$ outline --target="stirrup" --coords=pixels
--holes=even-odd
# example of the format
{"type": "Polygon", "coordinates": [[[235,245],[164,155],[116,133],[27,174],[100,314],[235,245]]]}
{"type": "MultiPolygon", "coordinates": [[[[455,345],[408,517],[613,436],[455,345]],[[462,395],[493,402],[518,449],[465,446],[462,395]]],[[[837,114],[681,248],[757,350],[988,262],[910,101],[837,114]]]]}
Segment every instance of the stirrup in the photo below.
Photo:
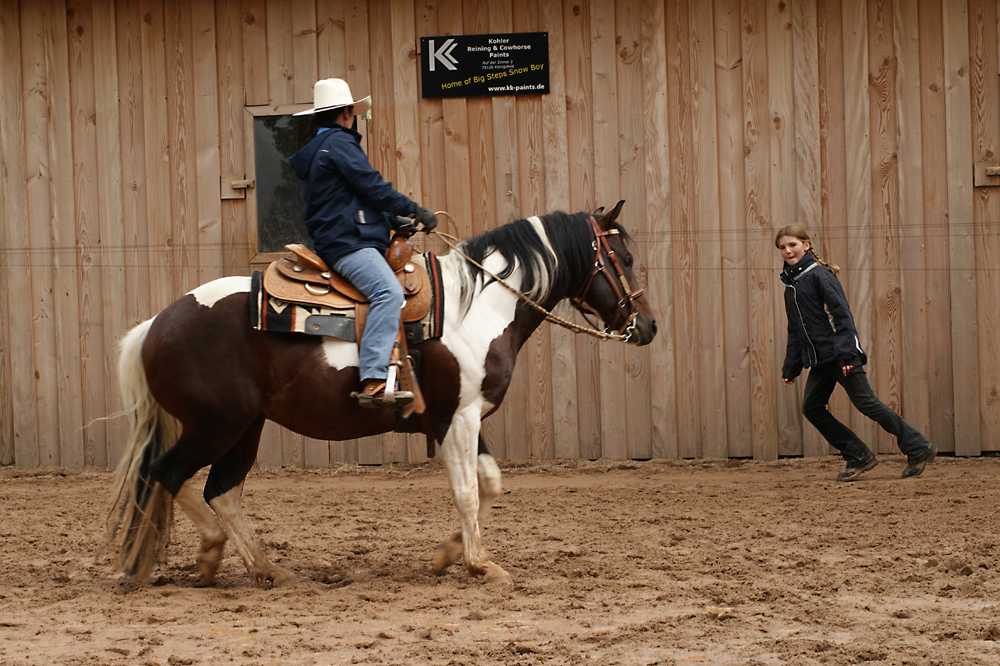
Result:
{"type": "Polygon", "coordinates": [[[386,384],[384,381],[375,391],[371,392],[357,391],[351,392],[350,396],[358,401],[359,405],[364,408],[373,408],[385,406],[398,406],[403,407],[413,402],[414,398],[414,392],[403,390],[397,390],[386,394],[386,384]]]}

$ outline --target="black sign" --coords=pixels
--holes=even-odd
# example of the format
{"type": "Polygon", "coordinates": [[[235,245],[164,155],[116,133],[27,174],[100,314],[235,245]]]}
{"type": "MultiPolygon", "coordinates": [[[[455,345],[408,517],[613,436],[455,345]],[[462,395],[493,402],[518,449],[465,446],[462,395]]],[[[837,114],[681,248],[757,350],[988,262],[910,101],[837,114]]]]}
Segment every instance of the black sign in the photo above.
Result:
{"type": "Polygon", "coordinates": [[[545,94],[549,92],[548,32],[421,37],[422,97],[455,97],[545,94]]]}

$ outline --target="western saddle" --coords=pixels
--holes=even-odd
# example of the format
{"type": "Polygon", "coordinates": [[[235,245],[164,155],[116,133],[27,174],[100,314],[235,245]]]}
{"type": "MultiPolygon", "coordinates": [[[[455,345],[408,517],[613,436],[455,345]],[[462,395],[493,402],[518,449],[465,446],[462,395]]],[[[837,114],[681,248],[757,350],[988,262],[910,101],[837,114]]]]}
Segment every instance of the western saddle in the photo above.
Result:
{"type": "MultiPolygon", "coordinates": [[[[291,253],[270,263],[265,272],[263,280],[265,290],[270,296],[284,301],[322,307],[338,311],[355,320],[355,339],[360,344],[367,316],[368,300],[346,279],[329,268],[315,252],[301,244],[287,244],[286,248],[291,253]]],[[[414,399],[400,414],[404,418],[413,413],[423,413],[425,406],[407,348],[404,324],[422,320],[429,312],[432,296],[429,278],[423,262],[412,262],[414,250],[404,235],[396,234],[386,253],[386,260],[399,280],[404,292],[405,304],[401,311],[400,329],[392,355],[386,387],[387,397],[396,390],[395,382],[398,374],[399,388],[414,392],[414,399]]]]}

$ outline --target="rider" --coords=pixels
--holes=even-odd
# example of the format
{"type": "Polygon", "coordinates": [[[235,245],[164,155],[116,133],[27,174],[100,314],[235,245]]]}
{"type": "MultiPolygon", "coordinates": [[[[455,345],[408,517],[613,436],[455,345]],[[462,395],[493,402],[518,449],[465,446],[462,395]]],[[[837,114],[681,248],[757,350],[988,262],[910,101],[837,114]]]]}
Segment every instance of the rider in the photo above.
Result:
{"type": "Polygon", "coordinates": [[[318,133],[289,160],[304,184],[305,222],[317,254],[331,267],[344,277],[368,299],[370,307],[361,342],[359,357],[361,387],[356,396],[362,406],[413,401],[413,393],[397,390],[388,400],[385,395],[387,368],[397,335],[404,298],[401,285],[384,258],[389,242],[390,229],[400,226],[395,216],[412,216],[428,232],[437,225],[434,214],[400,193],[373,168],[360,145],[361,135],[357,132],[356,108],[370,109],[370,96],[355,101],[346,81],[334,78],[316,81],[314,88],[314,107],[294,115],[314,114],[318,133]]]}

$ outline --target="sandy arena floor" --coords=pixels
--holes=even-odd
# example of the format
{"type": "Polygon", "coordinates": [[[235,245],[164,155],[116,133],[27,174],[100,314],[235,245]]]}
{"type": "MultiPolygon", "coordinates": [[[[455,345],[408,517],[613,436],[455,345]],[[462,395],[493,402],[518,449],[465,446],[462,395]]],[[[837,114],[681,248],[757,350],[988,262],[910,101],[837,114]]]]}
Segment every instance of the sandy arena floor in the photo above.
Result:
{"type": "Polygon", "coordinates": [[[117,593],[101,545],[104,502],[110,479],[105,473],[65,476],[0,473],[0,664],[584,664],[818,664],[995,664],[1000,662],[1000,459],[939,459],[920,480],[899,480],[902,458],[889,456],[866,479],[849,485],[830,482],[839,464],[833,459],[755,463],[698,463],[590,464],[505,470],[505,487],[484,533],[486,546],[515,579],[512,586],[486,585],[458,567],[441,577],[431,575],[428,564],[435,545],[457,526],[445,475],[437,465],[411,469],[366,469],[250,475],[245,504],[274,560],[297,574],[295,583],[269,591],[253,588],[240,562],[228,551],[216,588],[194,588],[196,540],[189,520],[179,515],[168,559],[146,589],[117,593]]]}

